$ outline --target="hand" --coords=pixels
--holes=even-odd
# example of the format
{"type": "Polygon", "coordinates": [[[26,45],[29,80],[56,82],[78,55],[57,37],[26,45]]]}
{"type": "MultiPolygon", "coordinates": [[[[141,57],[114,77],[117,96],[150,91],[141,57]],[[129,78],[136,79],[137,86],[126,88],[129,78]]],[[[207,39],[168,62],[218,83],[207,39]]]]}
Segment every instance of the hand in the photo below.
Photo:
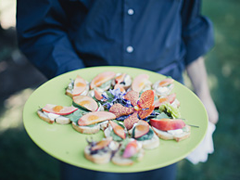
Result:
{"type": "Polygon", "coordinates": [[[218,122],[218,112],[210,94],[210,91],[207,82],[207,73],[205,68],[204,59],[201,57],[199,57],[199,58],[189,65],[186,69],[192,84],[195,92],[198,96],[204,105],[207,111],[209,119],[209,121],[215,124],[218,122]]]}
{"type": "Polygon", "coordinates": [[[208,117],[210,122],[213,122],[211,123],[216,124],[218,122],[219,116],[217,109],[210,95],[204,95],[206,96],[199,97],[202,102],[204,105],[207,111],[208,117]]]}

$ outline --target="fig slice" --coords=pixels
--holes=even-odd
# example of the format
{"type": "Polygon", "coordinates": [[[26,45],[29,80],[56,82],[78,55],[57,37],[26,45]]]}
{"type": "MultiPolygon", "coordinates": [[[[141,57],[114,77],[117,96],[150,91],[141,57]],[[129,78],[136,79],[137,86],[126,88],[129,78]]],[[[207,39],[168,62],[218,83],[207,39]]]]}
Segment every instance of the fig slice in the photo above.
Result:
{"type": "Polygon", "coordinates": [[[64,106],[50,104],[46,104],[42,109],[42,111],[49,113],[53,113],[59,115],[67,115],[72,113],[77,110],[79,109],[73,106],[68,107],[64,106]]]}
{"type": "Polygon", "coordinates": [[[167,78],[159,82],[159,86],[163,87],[166,86],[167,86],[173,83],[175,81],[171,78],[167,78]]]}
{"type": "Polygon", "coordinates": [[[97,144],[90,149],[93,151],[94,151],[102,149],[105,147],[106,147],[111,143],[112,139],[112,137],[109,137],[109,138],[101,140],[102,141],[97,142],[97,144]]]}
{"type": "Polygon", "coordinates": [[[172,130],[181,129],[187,125],[183,122],[183,120],[181,119],[167,119],[163,118],[165,119],[150,119],[150,124],[157,129],[164,131],[172,130]]]}
{"type": "Polygon", "coordinates": [[[78,75],[77,75],[76,79],[74,81],[73,94],[72,92],[73,96],[75,96],[79,95],[83,93],[87,86],[86,82],[83,78],[78,75]]]}
{"type": "Polygon", "coordinates": [[[167,96],[163,97],[162,97],[155,101],[154,100],[154,104],[155,108],[156,108],[167,102],[170,102],[168,103],[172,104],[176,98],[176,94],[174,93],[171,94],[167,96]]]}
{"type": "Polygon", "coordinates": [[[82,116],[78,121],[78,125],[80,126],[84,126],[98,123],[104,121],[109,120],[117,118],[116,117],[113,113],[105,111],[98,111],[94,112],[91,112],[82,116]]]}
{"type": "Polygon", "coordinates": [[[108,72],[104,72],[99,74],[95,77],[94,78],[91,82],[90,87],[90,89],[94,89],[93,88],[101,86],[102,84],[114,78],[116,73],[115,72],[107,71],[108,72]]]}
{"type": "Polygon", "coordinates": [[[137,104],[138,104],[140,108],[148,108],[153,105],[154,101],[154,91],[152,90],[149,90],[145,91],[142,93],[140,98],[137,104]]]}
{"type": "Polygon", "coordinates": [[[109,122],[113,129],[114,133],[123,139],[127,138],[126,137],[126,135],[124,129],[124,128],[115,122],[113,121],[109,121],[109,122]]]}
{"type": "Polygon", "coordinates": [[[130,101],[133,106],[137,106],[137,101],[139,98],[139,92],[137,92],[133,90],[129,91],[128,91],[124,97],[125,99],[130,101]]]}
{"type": "Polygon", "coordinates": [[[150,115],[153,111],[154,111],[155,107],[154,105],[150,106],[149,108],[142,110],[138,111],[138,116],[139,114],[140,119],[143,119],[150,115]]]}
{"type": "Polygon", "coordinates": [[[142,120],[139,120],[137,125],[135,127],[134,138],[138,138],[143,136],[149,132],[149,125],[146,121],[142,120]]]}
{"type": "Polygon", "coordinates": [[[138,151],[138,145],[136,140],[132,141],[130,141],[127,145],[123,153],[122,157],[125,158],[129,158],[136,154],[138,151]]]}
{"type": "Polygon", "coordinates": [[[146,80],[147,82],[149,78],[149,75],[145,74],[141,74],[136,77],[134,79],[132,83],[132,87],[131,85],[132,90],[139,92],[144,88],[146,80]]]}
{"type": "Polygon", "coordinates": [[[134,108],[132,107],[125,107],[122,105],[118,103],[116,104],[115,104],[109,109],[109,113],[110,112],[116,115],[117,118],[122,116],[132,114],[134,112],[134,108]]]}
{"type": "Polygon", "coordinates": [[[138,115],[137,112],[134,112],[134,113],[124,120],[124,126],[128,129],[126,130],[130,130],[133,126],[133,125],[139,121],[138,115]]]}
{"type": "Polygon", "coordinates": [[[73,102],[77,105],[79,105],[79,106],[84,108],[90,111],[97,111],[98,107],[98,105],[96,101],[92,98],[88,96],[82,95],[78,96],[74,96],[73,98],[73,102]]]}

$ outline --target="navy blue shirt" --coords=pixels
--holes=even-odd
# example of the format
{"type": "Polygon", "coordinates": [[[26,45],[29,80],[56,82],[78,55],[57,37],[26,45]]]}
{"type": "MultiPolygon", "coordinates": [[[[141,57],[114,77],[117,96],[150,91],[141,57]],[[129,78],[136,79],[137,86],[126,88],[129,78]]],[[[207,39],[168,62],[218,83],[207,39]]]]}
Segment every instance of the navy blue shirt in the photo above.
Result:
{"type": "Polygon", "coordinates": [[[171,76],[177,80],[181,80],[184,68],[193,61],[207,52],[213,46],[213,35],[212,26],[209,20],[205,17],[201,15],[201,0],[34,0],[18,0],[17,9],[17,28],[19,40],[19,47],[29,60],[41,71],[49,78],[71,70],[92,66],[111,65],[136,67],[154,71],[171,76]]]}

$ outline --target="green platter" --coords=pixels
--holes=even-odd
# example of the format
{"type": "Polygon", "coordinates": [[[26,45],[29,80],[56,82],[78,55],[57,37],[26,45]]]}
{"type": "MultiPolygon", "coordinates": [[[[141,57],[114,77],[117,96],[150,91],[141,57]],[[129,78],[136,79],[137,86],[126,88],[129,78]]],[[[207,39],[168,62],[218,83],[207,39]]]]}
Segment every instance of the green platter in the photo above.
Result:
{"type": "Polygon", "coordinates": [[[34,91],[25,104],[23,112],[23,120],[26,131],[32,140],[44,151],[57,159],[75,166],[87,169],[106,172],[118,172],[122,173],[137,172],[152,170],[166,166],[181,160],[194,150],[204,137],[207,129],[208,119],[206,111],[203,105],[196,95],[190,90],[181,84],[175,81],[173,92],[177,93],[177,98],[181,104],[180,108],[182,117],[187,120],[187,123],[198,126],[199,128],[191,127],[191,136],[187,139],[180,142],[177,142],[173,140],[160,140],[160,146],[153,150],[146,150],[144,158],[140,161],[131,166],[121,167],[110,163],[102,165],[95,164],[85,159],[83,152],[87,144],[86,139],[92,137],[97,140],[103,139],[103,131],[93,135],[86,135],[79,133],[72,128],[71,124],[67,125],[49,124],[39,118],[36,113],[39,108],[44,106],[47,104],[52,104],[68,106],[72,104],[72,99],[65,94],[65,90],[71,79],[75,79],[77,75],[89,81],[98,74],[105,71],[123,72],[127,73],[133,77],[144,73],[150,75],[150,81],[154,83],[155,81],[166,78],[165,76],[149,71],[141,69],[127,67],[109,66],[86,68],[69,72],[56,77],[46,82],[34,91]]]}

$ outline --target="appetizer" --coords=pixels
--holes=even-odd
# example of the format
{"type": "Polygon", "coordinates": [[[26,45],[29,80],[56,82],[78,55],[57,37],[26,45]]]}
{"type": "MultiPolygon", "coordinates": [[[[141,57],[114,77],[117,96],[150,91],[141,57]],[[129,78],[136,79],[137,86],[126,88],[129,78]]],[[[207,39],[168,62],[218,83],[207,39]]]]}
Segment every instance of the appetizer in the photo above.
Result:
{"type": "Polygon", "coordinates": [[[114,78],[116,73],[114,72],[110,72],[110,71],[108,72],[104,72],[99,74],[95,77],[93,79],[90,84],[90,89],[93,89],[97,87],[105,91],[109,89],[111,86],[112,79],[114,78]]]}
{"type": "Polygon", "coordinates": [[[138,123],[135,124],[131,132],[131,134],[132,138],[136,139],[139,143],[141,143],[143,148],[146,149],[153,149],[159,146],[159,139],[157,135],[154,132],[147,122],[142,120],[139,120],[138,123]]]}
{"type": "Polygon", "coordinates": [[[113,155],[117,150],[119,146],[120,145],[116,142],[111,140],[113,139],[110,137],[111,138],[102,139],[102,140],[97,142],[93,141],[88,141],[88,144],[84,150],[84,154],[85,158],[94,163],[99,164],[105,164],[109,162],[110,162],[111,158],[113,155]]]}
{"type": "Polygon", "coordinates": [[[89,89],[89,83],[80,76],[78,74],[76,78],[74,79],[76,80],[71,80],[70,84],[69,82],[67,89],[66,87],[66,95],[69,95],[71,97],[81,95],[86,95],[88,93],[89,89]]]}
{"type": "Polygon", "coordinates": [[[80,118],[77,122],[72,122],[72,125],[75,130],[81,133],[88,134],[93,134],[97,133],[100,129],[104,130],[108,125],[108,120],[114,119],[117,117],[112,113],[104,111],[98,111],[96,112],[91,112],[86,114],[81,117],[80,118]]]}
{"type": "Polygon", "coordinates": [[[152,85],[151,81],[149,81],[149,75],[145,74],[141,74],[137,76],[136,76],[133,81],[131,87],[131,89],[137,92],[139,92],[149,90],[151,89],[151,85],[152,85]]]}
{"type": "Polygon", "coordinates": [[[150,123],[154,131],[157,135],[160,138],[166,140],[174,139],[178,142],[183,140],[189,137],[190,135],[190,126],[185,124],[183,120],[179,119],[152,119],[151,118],[150,123]]]}
{"type": "Polygon", "coordinates": [[[123,124],[123,123],[116,121],[109,121],[109,125],[108,126],[104,131],[105,138],[106,137],[112,137],[114,141],[118,141],[119,142],[125,139],[126,139],[127,135],[127,131],[124,125],[123,124]]]}
{"type": "Polygon", "coordinates": [[[132,139],[125,139],[125,140],[121,142],[119,150],[116,152],[112,159],[112,162],[117,165],[124,166],[129,166],[134,164],[134,163],[139,161],[142,160],[142,159],[144,155],[144,151],[141,146],[141,144],[136,141],[137,140],[130,138],[132,139]]]}
{"type": "Polygon", "coordinates": [[[71,122],[69,118],[64,116],[67,115],[68,115],[78,110],[79,109],[72,106],[68,107],[64,106],[49,104],[47,104],[42,108],[37,111],[38,116],[43,120],[51,124],[53,124],[55,122],[59,124],[69,124],[71,122]]]}
{"type": "Polygon", "coordinates": [[[119,89],[123,91],[123,89],[126,90],[130,88],[128,87],[130,87],[132,83],[132,79],[131,76],[126,73],[117,73],[115,78],[112,81],[112,87],[113,85],[114,89],[119,88],[121,88],[119,89]]]}
{"type": "Polygon", "coordinates": [[[154,92],[155,90],[156,95],[160,97],[162,96],[166,96],[170,94],[174,87],[174,83],[173,85],[174,80],[170,78],[165,78],[167,79],[156,81],[153,85],[153,87],[152,85],[154,92]]]}

